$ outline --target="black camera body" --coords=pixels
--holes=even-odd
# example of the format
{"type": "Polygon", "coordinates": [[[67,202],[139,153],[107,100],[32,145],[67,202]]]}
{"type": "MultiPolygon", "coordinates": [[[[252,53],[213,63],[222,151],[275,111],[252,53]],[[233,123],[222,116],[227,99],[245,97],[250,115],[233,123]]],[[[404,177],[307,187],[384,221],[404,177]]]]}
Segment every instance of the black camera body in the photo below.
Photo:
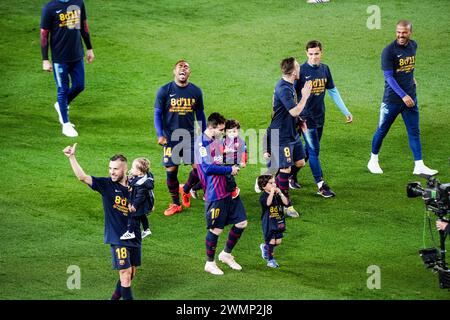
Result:
{"type": "Polygon", "coordinates": [[[411,198],[417,197],[421,196],[425,203],[426,209],[435,213],[440,219],[444,219],[444,216],[450,212],[450,183],[441,184],[435,177],[431,176],[427,176],[427,187],[423,188],[420,182],[412,182],[407,185],[407,196],[411,198]]]}
{"type": "MultiPolygon", "coordinates": [[[[433,212],[437,216],[439,220],[448,222],[445,216],[450,212],[450,183],[441,184],[434,176],[424,176],[427,180],[427,187],[423,188],[419,181],[407,184],[407,196],[411,198],[418,197],[422,197],[425,203],[426,210],[433,212]]],[[[450,272],[445,261],[445,241],[446,235],[444,231],[440,231],[440,251],[436,248],[426,248],[419,251],[419,253],[426,267],[431,268],[438,273],[439,279],[439,284],[440,288],[450,289],[450,272]]]]}

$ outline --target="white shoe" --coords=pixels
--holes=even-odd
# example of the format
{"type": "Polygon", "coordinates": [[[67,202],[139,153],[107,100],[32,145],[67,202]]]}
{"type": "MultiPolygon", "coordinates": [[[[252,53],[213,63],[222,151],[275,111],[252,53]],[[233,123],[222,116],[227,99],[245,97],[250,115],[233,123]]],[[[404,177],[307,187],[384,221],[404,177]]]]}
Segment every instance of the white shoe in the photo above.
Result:
{"type": "Polygon", "coordinates": [[[147,229],[143,231],[142,230],[141,237],[143,239],[148,236],[152,234],[151,230],[149,228],[147,229]]]}
{"type": "Polygon", "coordinates": [[[120,238],[120,240],[125,240],[134,239],[135,237],[135,236],[134,232],[131,233],[127,231],[127,232],[123,234],[120,238]]]}
{"type": "Polygon", "coordinates": [[[370,160],[367,165],[367,167],[371,173],[376,174],[382,174],[383,172],[383,171],[379,165],[378,161],[370,160]]]}
{"type": "Polygon", "coordinates": [[[214,275],[222,275],[224,274],[222,270],[216,265],[215,261],[207,261],[205,264],[204,270],[214,275]]]}
{"type": "Polygon", "coordinates": [[[233,256],[229,253],[227,253],[224,251],[222,251],[219,255],[218,257],[219,261],[220,261],[226,264],[235,270],[242,270],[242,267],[235,261],[233,256]]]}
{"type": "Polygon", "coordinates": [[[431,169],[424,165],[416,165],[414,168],[413,174],[416,175],[422,175],[420,174],[431,176],[435,175],[439,172],[437,170],[431,169]]]}
{"type": "Polygon", "coordinates": [[[284,207],[284,214],[288,216],[294,218],[298,218],[299,216],[299,212],[292,206],[288,206],[290,207],[284,207]]]}
{"type": "Polygon", "coordinates": [[[197,191],[191,188],[190,193],[192,198],[194,199],[198,199],[198,195],[197,191]]]}
{"type": "Polygon", "coordinates": [[[259,187],[258,184],[258,178],[257,176],[255,183],[254,189],[256,193],[260,193],[262,192],[259,187]]]}
{"type": "Polygon", "coordinates": [[[74,129],[75,125],[70,122],[69,122],[62,124],[62,132],[65,136],[70,137],[77,137],[78,135],[77,131],[74,129]]]}
{"type": "Polygon", "coordinates": [[[326,3],[330,1],[331,0],[308,0],[306,2],[309,4],[326,3]]]}

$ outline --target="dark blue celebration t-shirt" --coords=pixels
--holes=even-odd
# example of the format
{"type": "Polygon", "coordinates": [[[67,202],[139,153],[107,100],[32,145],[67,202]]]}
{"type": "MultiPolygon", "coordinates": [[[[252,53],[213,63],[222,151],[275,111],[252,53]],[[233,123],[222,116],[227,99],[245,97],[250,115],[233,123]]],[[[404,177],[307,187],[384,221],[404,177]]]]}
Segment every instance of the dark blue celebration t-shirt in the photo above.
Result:
{"type": "Polygon", "coordinates": [[[325,64],[320,64],[317,66],[312,66],[306,62],[300,68],[300,79],[295,82],[295,90],[300,100],[301,98],[301,90],[307,81],[312,81],[312,87],[311,94],[300,116],[307,121],[308,128],[312,128],[323,127],[325,120],[325,105],[324,101],[326,89],[332,89],[335,87],[329,67],[325,64]]]}
{"type": "Polygon", "coordinates": [[[77,61],[83,58],[84,54],[81,38],[80,30],[82,22],[86,20],[86,12],[83,0],[71,0],[67,2],[61,2],[57,0],[53,0],[45,5],[42,10],[41,23],[40,27],[50,31],[50,44],[52,55],[52,61],[58,63],[65,63],[77,61]]]}
{"type": "MultiPolygon", "coordinates": [[[[399,45],[396,40],[384,48],[381,57],[381,65],[383,71],[393,71],[393,76],[402,90],[414,100],[416,100],[416,87],[414,81],[414,74],[416,55],[417,43],[411,39],[406,46],[399,45]]],[[[403,104],[403,100],[395,92],[385,80],[385,87],[383,99],[383,102],[387,104],[403,104]]]]}
{"type": "Polygon", "coordinates": [[[297,104],[297,98],[293,84],[282,79],[280,79],[276,84],[273,97],[273,114],[271,123],[269,127],[270,130],[279,129],[279,138],[280,142],[291,142],[299,139],[299,135],[296,129],[296,117],[291,116],[289,110],[293,109],[297,104]]]}
{"type": "Polygon", "coordinates": [[[158,90],[154,107],[162,110],[163,126],[163,130],[164,136],[170,140],[172,133],[177,129],[186,129],[194,138],[195,122],[195,111],[204,109],[203,98],[201,89],[190,82],[186,87],[181,87],[176,84],[175,81],[173,81],[163,86],[158,90]]]}
{"type": "Polygon", "coordinates": [[[269,207],[267,204],[267,200],[270,194],[268,193],[269,192],[263,191],[260,197],[260,202],[262,209],[261,217],[265,216],[266,215],[271,218],[278,218],[282,217],[283,213],[283,204],[280,196],[278,195],[274,195],[273,198],[272,203],[269,207]]]}
{"type": "Polygon", "coordinates": [[[128,188],[117,182],[113,182],[110,177],[92,177],[92,184],[91,188],[95,191],[99,192],[102,196],[104,212],[104,243],[120,246],[137,247],[141,246],[141,238],[140,225],[136,222],[134,231],[136,238],[128,240],[120,240],[120,237],[127,231],[129,194],[128,188]]]}

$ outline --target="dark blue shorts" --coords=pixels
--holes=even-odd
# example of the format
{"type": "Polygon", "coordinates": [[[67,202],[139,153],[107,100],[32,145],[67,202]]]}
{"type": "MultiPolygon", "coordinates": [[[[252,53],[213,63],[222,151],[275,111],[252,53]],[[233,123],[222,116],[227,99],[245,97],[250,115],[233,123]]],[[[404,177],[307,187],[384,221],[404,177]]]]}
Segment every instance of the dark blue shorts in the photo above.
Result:
{"type": "Polygon", "coordinates": [[[246,212],[242,202],[239,196],[237,198],[233,199],[229,196],[225,198],[217,201],[205,202],[205,214],[207,229],[212,229],[216,228],[223,229],[227,225],[240,223],[241,222],[247,220],[246,212]]]}
{"type": "Polygon", "coordinates": [[[194,164],[194,141],[192,137],[191,141],[187,140],[178,141],[174,141],[168,140],[168,142],[163,148],[163,166],[168,167],[177,166],[181,164],[194,164]]]}
{"type": "Polygon", "coordinates": [[[276,217],[271,217],[267,214],[264,214],[262,218],[261,224],[263,232],[264,239],[266,243],[269,243],[271,239],[279,239],[283,238],[283,232],[285,231],[286,227],[285,218],[283,212],[276,217]]]}
{"type": "Polygon", "coordinates": [[[113,269],[118,270],[127,269],[133,266],[136,267],[141,265],[141,247],[129,247],[123,246],[111,245],[112,263],[113,269]]]}
{"type": "Polygon", "coordinates": [[[305,151],[301,140],[297,140],[293,142],[281,142],[278,148],[272,150],[269,167],[275,169],[286,168],[290,167],[295,164],[295,162],[305,158],[305,151]]]}

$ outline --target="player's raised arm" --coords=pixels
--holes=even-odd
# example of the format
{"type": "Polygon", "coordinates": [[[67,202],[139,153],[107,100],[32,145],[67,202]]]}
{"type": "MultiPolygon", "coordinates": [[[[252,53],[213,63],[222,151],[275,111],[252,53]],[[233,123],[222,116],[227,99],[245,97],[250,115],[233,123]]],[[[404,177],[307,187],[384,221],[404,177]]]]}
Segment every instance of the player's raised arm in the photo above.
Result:
{"type": "Polygon", "coordinates": [[[303,110],[310,95],[312,88],[312,81],[307,81],[301,91],[302,95],[301,99],[295,107],[289,110],[289,112],[292,117],[296,117],[300,115],[300,114],[303,110]]]}
{"type": "Polygon", "coordinates": [[[79,164],[75,156],[75,150],[77,143],[76,143],[72,146],[67,146],[63,151],[64,154],[69,158],[71,166],[75,174],[79,180],[86,184],[90,186],[92,186],[92,178],[90,175],[86,175],[84,171],[79,164]]]}

